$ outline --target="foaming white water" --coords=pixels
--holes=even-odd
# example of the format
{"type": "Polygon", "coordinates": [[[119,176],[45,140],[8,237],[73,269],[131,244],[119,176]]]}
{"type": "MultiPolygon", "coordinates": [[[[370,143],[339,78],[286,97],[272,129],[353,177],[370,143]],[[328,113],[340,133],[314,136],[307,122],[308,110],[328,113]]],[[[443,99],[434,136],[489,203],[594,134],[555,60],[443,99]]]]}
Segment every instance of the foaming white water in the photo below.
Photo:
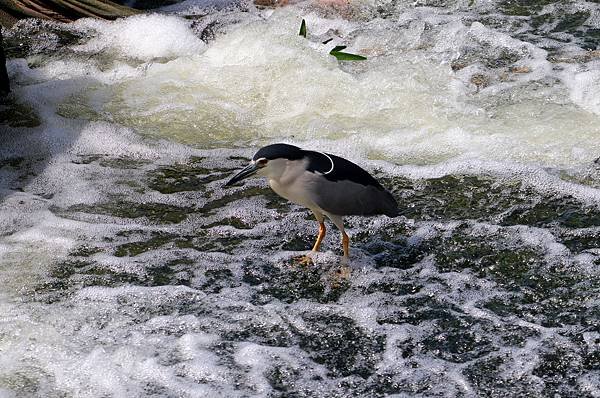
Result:
{"type": "Polygon", "coordinates": [[[600,61],[596,61],[591,66],[597,68],[590,70],[580,71],[575,67],[570,67],[564,72],[563,77],[566,85],[570,90],[570,95],[573,102],[588,111],[592,112],[597,115],[600,115],[600,84],[600,71],[596,69],[600,66],[600,61]]]}
{"type": "Polygon", "coordinates": [[[97,35],[84,45],[75,47],[75,51],[87,52],[116,51],[120,56],[136,58],[142,60],[149,60],[159,57],[173,57],[188,56],[202,51],[205,47],[203,42],[193,34],[189,28],[189,23],[180,18],[176,17],[157,14],[151,14],[131,17],[127,19],[122,19],[109,24],[95,19],[82,19],[74,23],[75,27],[86,30],[90,29],[96,31],[97,35]]]}
{"type": "Polygon", "coordinates": [[[339,140],[338,151],[350,140],[372,158],[380,158],[399,163],[431,163],[456,158],[476,158],[514,161],[550,166],[566,167],[588,163],[600,152],[594,91],[594,62],[587,64],[593,70],[579,73],[572,68],[555,73],[545,51],[474,22],[469,27],[457,18],[419,10],[405,12],[400,29],[394,21],[376,19],[366,24],[339,19],[326,19],[301,7],[287,7],[271,13],[266,21],[258,20],[231,26],[206,47],[193,33],[187,21],[175,16],[152,15],[135,17],[111,23],[89,20],[79,21],[75,27],[95,36],[90,41],[72,48],[84,54],[107,50],[119,59],[107,68],[93,60],[51,61],[33,71],[15,69],[16,79],[81,79],[72,97],[55,100],[64,114],[85,110],[92,119],[102,114],[144,131],[199,146],[240,145],[286,138],[311,141],[318,137],[339,140]],[[369,55],[366,63],[340,66],[320,40],[334,38],[333,44],[350,44],[349,50],[369,55]],[[507,69],[493,70],[476,62],[463,68],[460,53],[482,51],[490,62],[502,62],[508,55],[524,73],[514,73],[507,69]],[[295,31],[302,16],[308,21],[310,41],[299,37],[295,31]],[[144,61],[179,57],[171,61],[130,66],[126,62],[130,56],[144,61]],[[452,62],[462,67],[456,73],[450,67],[452,62]],[[433,30],[425,24],[437,24],[433,30]],[[555,84],[559,78],[565,85],[555,84]],[[98,86],[98,81],[110,87],[98,86]]]}
{"type": "Polygon", "coordinates": [[[51,62],[37,70],[37,74],[46,77],[83,78],[109,83],[109,89],[90,86],[76,96],[63,102],[62,109],[84,106],[142,131],[202,147],[245,145],[250,142],[267,142],[285,138],[303,142],[326,138],[340,143],[335,148],[342,151],[349,140],[363,149],[366,156],[401,163],[427,163],[459,158],[505,160],[554,167],[567,167],[588,164],[600,153],[599,126],[594,93],[595,70],[579,73],[572,69],[555,72],[544,50],[494,31],[477,22],[467,25],[449,17],[415,11],[404,14],[406,27],[397,28],[394,21],[376,19],[366,24],[339,19],[326,19],[301,7],[286,7],[271,13],[266,20],[256,20],[229,27],[205,48],[179,18],[154,15],[126,19],[116,23],[84,21],[79,23],[81,29],[94,29],[100,33],[87,43],[73,48],[84,53],[112,47],[123,58],[131,56],[147,61],[156,58],[179,58],[166,62],[144,64],[135,68],[117,61],[107,70],[99,71],[92,61],[51,62]],[[361,64],[341,65],[327,53],[333,44],[350,44],[349,51],[367,55],[370,59],[361,64]],[[491,69],[486,65],[475,63],[463,68],[460,53],[483,52],[489,63],[516,62],[509,68],[491,69]],[[309,29],[309,41],[295,34],[301,18],[306,18],[309,29]],[[320,42],[328,37],[334,40],[326,46],[320,42]],[[426,28],[425,23],[437,23],[434,29],[426,28]]]}

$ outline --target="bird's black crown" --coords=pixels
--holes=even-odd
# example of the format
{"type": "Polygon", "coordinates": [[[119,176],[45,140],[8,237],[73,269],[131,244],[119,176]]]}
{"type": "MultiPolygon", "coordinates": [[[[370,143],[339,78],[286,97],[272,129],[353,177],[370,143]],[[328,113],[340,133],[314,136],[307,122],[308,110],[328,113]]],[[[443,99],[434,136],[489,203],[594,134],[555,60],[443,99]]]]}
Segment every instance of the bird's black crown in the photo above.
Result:
{"type": "Polygon", "coordinates": [[[296,160],[300,159],[304,157],[304,151],[300,148],[293,145],[281,143],[274,144],[268,145],[258,150],[253,157],[253,161],[263,158],[270,160],[281,158],[291,160],[296,160]]]}

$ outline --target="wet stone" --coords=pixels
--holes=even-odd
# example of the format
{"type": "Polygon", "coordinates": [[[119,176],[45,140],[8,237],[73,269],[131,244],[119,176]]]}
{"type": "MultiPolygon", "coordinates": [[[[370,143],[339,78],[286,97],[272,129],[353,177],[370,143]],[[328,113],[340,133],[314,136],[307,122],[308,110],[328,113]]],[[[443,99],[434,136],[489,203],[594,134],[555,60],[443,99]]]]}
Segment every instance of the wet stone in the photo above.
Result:
{"type": "MultiPolygon", "coordinates": [[[[466,367],[463,373],[469,382],[476,387],[478,392],[486,396],[498,398],[507,396],[511,392],[515,392],[514,385],[512,387],[502,376],[502,367],[505,363],[505,359],[499,356],[492,355],[475,361],[466,367]]],[[[518,391],[521,393],[526,392],[525,396],[537,396],[537,394],[529,395],[535,392],[535,390],[526,389],[518,391]]],[[[511,383],[518,384],[526,384],[516,380],[511,383]]]]}
{"type": "Polygon", "coordinates": [[[19,102],[11,96],[0,97],[0,124],[5,124],[13,128],[26,127],[31,128],[39,126],[41,123],[39,117],[30,106],[19,102]]]}
{"type": "Polygon", "coordinates": [[[290,205],[287,201],[285,201],[276,194],[269,188],[257,187],[244,187],[244,189],[230,193],[218,199],[208,201],[199,211],[208,214],[214,214],[215,210],[222,208],[237,200],[255,196],[263,197],[267,199],[266,207],[289,211],[290,205]]]}
{"type": "Polygon", "coordinates": [[[503,345],[510,346],[523,347],[531,337],[539,337],[540,335],[538,330],[522,326],[514,325],[504,325],[502,330],[499,336],[501,341],[503,345]]]}
{"type": "Polygon", "coordinates": [[[243,282],[255,286],[256,292],[252,300],[258,304],[264,304],[276,299],[288,303],[304,299],[324,303],[337,301],[344,292],[350,287],[348,282],[337,277],[338,266],[330,267],[322,265],[316,266],[312,265],[306,266],[292,263],[288,264],[278,264],[257,260],[247,261],[244,267],[243,282]]]}
{"type": "Polygon", "coordinates": [[[402,269],[410,269],[423,259],[429,249],[426,241],[416,245],[409,242],[410,236],[414,234],[415,230],[413,226],[410,226],[398,217],[393,224],[376,232],[372,232],[367,229],[359,230],[352,237],[353,245],[370,254],[375,262],[377,268],[382,268],[386,267],[402,269]]]}
{"type": "Polygon", "coordinates": [[[530,286],[520,288],[517,293],[500,298],[490,299],[483,306],[501,316],[509,316],[516,313],[523,319],[546,327],[562,327],[566,325],[586,325],[591,309],[584,303],[593,296],[588,287],[572,282],[563,282],[561,277],[554,276],[532,275],[529,279],[530,286]]]}
{"type": "Polygon", "coordinates": [[[106,168],[126,170],[134,169],[138,169],[150,163],[148,160],[129,157],[112,157],[105,154],[88,154],[84,155],[78,155],[71,161],[76,164],[89,164],[96,163],[101,166],[106,168]]]}
{"type": "Polygon", "coordinates": [[[437,320],[435,326],[435,331],[421,341],[422,350],[442,359],[453,362],[462,363],[474,360],[498,349],[488,339],[486,330],[479,330],[478,322],[471,318],[467,317],[456,317],[452,316],[437,320]]]}
{"type": "Polygon", "coordinates": [[[110,168],[117,169],[125,169],[123,170],[132,169],[137,169],[149,163],[147,160],[136,159],[132,158],[124,157],[102,157],[99,161],[99,165],[110,168]]]}
{"type": "Polygon", "coordinates": [[[306,314],[302,316],[307,329],[294,331],[298,336],[300,347],[308,353],[318,363],[327,367],[332,376],[344,376],[355,375],[366,378],[374,373],[376,363],[381,359],[381,355],[384,349],[385,337],[371,334],[357,326],[351,318],[333,314],[306,314]]]}
{"type": "Polygon", "coordinates": [[[360,391],[360,396],[379,398],[387,397],[393,394],[399,394],[399,396],[424,394],[427,396],[432,386],[430,380],[421,380],[404,375],[400,375],[396,373],[376,373],[370,379],[371,383],[356,386],[354,390],[350,390],[349,394],[355,391],[360,391]]]}
{"type": "Polygon", "coordinates": [[[540,262],[538,253],[528,250],[516,250],[510,247],[486,242],[474,237],[457,233],[446,239],[442,239],[438,244],[434,252],[436,261],[441,272],[459,272],[465,269],[469,269],[480,276],[492,279],[507,289],[515,289],[524,284],[528,272],[538,267],[540,262]]]}
{"type": "Polygon", "coordinates": [[[92,106],[88,104],[89,100],[76,95],[73,95],[57,106],[56,114],[62,117],[69,119],[96,120],[101,119],[100,115],[92,106]]]}
{"type": "Polygon", "coordinates": [[[584,30],[577,30],[573,32],[574,36],[578,37],[583,42],[581,47],[585,50],[588,50],[591,54],[595,51],[597,52],[600,47],[600,28],[589,28],[584,30]]]}
{"type": "Polygon", "coordinates": [[[52,208],[53,211],[62,216],[68,216],[74,213],[82,213],[97,214],[122,218],[129,218],[133,219],[140,218],[146,218],[150,221],[158,223],[171,224],[179,223],[186,219],[188,215],[197,212],[193,207],[183,207],[160,203],[139,203],[122,201],[118,199],[112,202],[101,203],[94,205],[87,205],[83,204],[70,206],[66,209],[52,208]]]}
{"type": "Polygon", "coordinates": [[[411,245],[387,244],[379,242],[373,242],[360,247],[372,254],[377,268],[382,268],[387,267],[401,269],[410,269],[421,260],[423,259],[427,252],[420,247],[416,247],[411,245]]]}
{"type": "Polygon", "coordinates": [[[80,43],[87,38],[82,33],[70,28],[68,24],[53,22],[41,19],[30,18],[19,21],[9,30],[4,30],[4,47],[7,58],[23,58],[37,54],[43,54],[52,55],[59,49],[72,45],[80,43]]]}
{"type": "Polygon", "coordinates": [[[561,242],[563,244],[573,253],[578,253],[586,251],[586,250],[600,248],[600,233],[594,229],[590,230],[584,229],[576,230],[570,230],[562,231],[561,242]]]}
{"type": "Polygon", "coordinates": [[[205,228],[209,228],[217,226],[231,226],[237,229],[252,229],[254,225],[251,225],[236,217],[228,217],[223,219],[207,225],[206,226],[205,228]]]}
{"type": "Polygon", "coordinates": [[[294,336],[286,325],[276,325],[257,323],[252,322],[248,323],[244,322],[237,325],[230,331],[223,333],[224,339],[232,341],[245,342],[249,341],[259,344],[277,347],[287,347],[294,344],[294,336]]]}
{"type": "MultiPolygon", "coordinates": [[[[18,391],[25,395],[33,396],[38,394],[42,389],[39,379],[32,377],[32,375],[27,372],[16,372],[6,376],[0,374],[0,385],[6,388],[18,391]]],[[[35,369],[36,371],[40,371],[39,369],[35,369]]]]}
{"type": "Polygon", "coordinates": [[[165,194],[170,194],[178,192],[193,191],[202,191],[206,189],[204,185],[210,182],[225,178],[224,172],[215,173],[208,169],[193,163],[191,164],[178,164],[170,166],[161,167],[151,171],[147,175],[149,180],[148,185],[150,188],[165,194]]]}
{"type": "Polygon", "coordinates": [[[450,176],[425,180],[412,180],[393,178],[387,186],[392,186],[398,193],[399,206],[403,215],[410,219],[423,220],[467,219],[490,220],[514,206],[527,200],[526,191],[521,191],[519,183],[515,182],[500,182],[491,178],[468,176],[450,176]]]}
{"type": "Polygon", "coordinates": [[[419,325],[424,322],[440,320],[447,321],[453,318],[453,312],[461,312],[458,307],[444,303],[428,296],[420,296],[412,297],[404,297],[401,301],[397,303],[397,309],[387,314],[381,314],[376,321],[381,324],[402,324],[406,323],[414,325],[419,325]]]}
{"type": "MultiPolygon", "coordinates": [[[[489,43],[478,43],[479,38],[473,37],[474,41],[467,46],[466,45],[461,48],[458,57],[452,61],[451,66],[452,70],[457,71],[469,65],[478,64],[482,64],[491,69],[505,68],[524,58],[528,55],[524,48],[518,49],[489,46],[489,43]]],[[[489,85],[491,80],[489,76],[481,74],[477,74],[472,81],[472,83],[482,87],[489,85]]]]}
{"type": "Polygon", "coordinates": [[[90,286],[121,286],[125,284],[141,284],[141,278],[139,274],[135,274],[122,271],[117,271],[99,264],[88,262],[80,262],[76,263],[72,262],[68,264],[74,268],[70,270],[71,273],[68,279],[60,279],[64,285],[64,289],[75,289],[90,286]]]}
{"type": "Polygon", "coordinates": [[[314,241],[314,236],[310,236],[307,234],[300,235],[295,235],[290,238],[286,238],[282,239],[281,250],[293,251],[297,251],[308,250],[313,245],[314,241]]]}
{"type": "Polygon", "coordinates": [[[596,350],[591,352],[590,352],[585,355],[582,360],[582,365],[584,369],[589,370],[593,370],[597,371],[600,370],[600,350],[596,350]]]}
{"type": "MultiPolygon", "coordinates": [[[[160,261],[152,261],[145,265],[142,272],[137,268],[117,270],[85,258],[107,249],[83,246],[72,251],[70,255],[78,258],[53,265],[50,270],[47,281],[34,288],[39,300],[45,301],[65,299],[65,292],[88,286],[109,286],[113,287],[128,284],[144,286],[183,285],[189,286],[195,267],[195,262],[184,257],[166,262],[160,261]]],[[[146,241],[134,241],[117,246],[114,253],[115,257],[128,256],[134,256],[154,250],[174,240],[173,236],[155,233],[146,241]]],[[[126,231],[120,235],[124,237],[137,235],[141,231],[126,231]]]]}
{"type": "Polygon", "coordinates": [[[205,273],[206,282],[199,288],[208,293],[218,293],[224,288],[231,288],[241,286],[241,282],[235,278],[231,270],[227,268],[221,269],[214,269],[206,270],[205,273]]]}
{"type": "MultiPolygon", "coordinates": [[[[78,259],[74,259],[53,264],[49,269],[47,279],[37,284],[31,288],[29,298],[36,301],[40,301],[48,304],[64,300],[68,298],[71,292],[75,289],[86,285],[79,276],[83,273],[87,273],[89,269],[94,267],[93,262],[78,259]]],[[[86,286],[95,285],[95,281],[88,285],[86,286]]]]}
{"type": "Polygon", "coordinates": [[[94,246],[90,246],[85,244],[77,247],[69,252],[69,256],[80,257],[89,257],[93,255],[102,251],[102,249],[98,247],[94,246]]]}
{"type": "Polygon", "coordinates": [[[295,391],[294,381],[300,376],[300,372],[297,370],[285,365],[280,365],[274,367],[269,371],[265,375],[270,385],[277,393],[272,396],[276,397],[293,396],[302,396],[295,391]]]}
{"type": "Polygon", "coordinates": [[[544,382],[544,393],[549,395],[572,396],[578,395],[578,390],[573,387],[577,384],[577,380],[581,373],[581,357],[573,353],[560,349],[555,350],[542,353],[539,363],[533,371],[533,375],[540,377],[544,382]]]}
{"type": "Polygon", "coordinates": [[[147,278],[146,285],[151,286],[178,285],[190,286],[191,282],[190,281],[191,273],[187,270],[193,268],[193,262],[187,261],[184,259],[171,261],[163,265],[158,265],[146,268],[147,278]]]}
{"type": "Polygon", "coordinates": [[[569,13],[562,15],[554,29],[554,31],[559,32],[572,31],[578,28],[585,23],[590,16],[590,13],[587,11],[581,11],[573,13],[569,13]]]}
{"type": "Polygon", "coordinates": [[[385,282],[376,282],[369,285],[365,290],[365,294],[370,294],[378,292],[386,293],[391,294],[396,296],[416,294],[421,290],[422,286],[416,285],[412,283],[407,283],[389,282],[383,281],[385,282]]]}
{"type": "Polygon", "coordinates": [[[0,159],[0,168],[7,167],[13,168],[14,169],[19,168],[24,164],[25,160],[23,157],[10,157],[12,158],[8,158],[0,159]]]}
{"type": "Polygon", "coordinates": [[[133,257],[149,251],[154,250],[175,240],[175,235],[157,232],[154,232],[148,240],[130,242],[120,245],[115,249],[114,254],[117,257],[122,257],[126,256],[133,257]]]}
{"type": "Polygon", "coordinates": [[[76,164],[90,164],[94,162],[95,162],[103,157],[103,155],[99,154],[93,154],[89,155],[80,155],[71,161],[76,164]]]}
{"type": "Polygon", "coordinates": [[[242,238],[228,235],[227,234],[211,235],[207,229],[201,229],[195,235],[171,233],[157,231],[153,231],[149,233],[139,230],[127,231],[123,231],[117,234],[117,236],[127,237],[126,242],[116,246],[114,252],[115,257],[133,257],[154,251],[176,249],[191,249],[200,252],[208,252],[219,251],[229,253],[236,251],[243,240],[242,238]]]}
{"type": "Polygon", "coordinates": [[[582,228],[600,226],[600,212],[598,209],[587,207],[572,198],[567,197],[565,198],[545,198],[538,201],[534,199],[531,203],[516,207],[503,217],[502,225],[516,225],[521,224],[539,227],[560,226],[571,228],[582,228]]]}
{"type": "Polygon", "coordinates": [[[533,28],[540,28],[542,25],[551,23],[555,20],[555,16],[551,13],[545,13],[547,14],[542,14],[536,15],[531,17],[531,21],[530,22],[533,28]]]}
{"type": "Polygon", "coordinates": [[[500,8],[506,15],[517,16],[529,16],[538,12],[546,5],[558,2],[558,0],[506,0],[500,2],[500,8]]]}
{"type": "Polygon", "coordinates": [[[149,396],[167,396],[170,390],[167,388],[157,383],[150,382],[143,387],[144,395],[149,396]]]}

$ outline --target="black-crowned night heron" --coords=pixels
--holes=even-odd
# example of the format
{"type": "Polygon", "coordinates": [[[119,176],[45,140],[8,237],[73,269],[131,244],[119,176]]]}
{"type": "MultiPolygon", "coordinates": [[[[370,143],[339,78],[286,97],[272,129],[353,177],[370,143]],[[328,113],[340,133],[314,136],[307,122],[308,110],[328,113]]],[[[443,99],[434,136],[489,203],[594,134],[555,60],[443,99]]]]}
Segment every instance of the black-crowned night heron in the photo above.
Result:
{"type": "Polygon", "coordinates": [[[398,215],[398,204],[389,191],[384,188],[366,171],[357,165],[343,158],[327,153],[305,150],[292,145],[279,143],[266,146],[257,151],[249,165],[236,174],[225,186],[229,186],[250,176],[256,174],[267,178],[272,189],[279,195],[288,200],[311,210],[319,224],[319,232],[312,251],[318,251],[326,232],[324,217],[325,215],[341,230],[343,251],[345,260],[349,255],[349,238],[344,229],[343,216],[354,215],[370,216],[382,214],[393,217],[398,215]]]}

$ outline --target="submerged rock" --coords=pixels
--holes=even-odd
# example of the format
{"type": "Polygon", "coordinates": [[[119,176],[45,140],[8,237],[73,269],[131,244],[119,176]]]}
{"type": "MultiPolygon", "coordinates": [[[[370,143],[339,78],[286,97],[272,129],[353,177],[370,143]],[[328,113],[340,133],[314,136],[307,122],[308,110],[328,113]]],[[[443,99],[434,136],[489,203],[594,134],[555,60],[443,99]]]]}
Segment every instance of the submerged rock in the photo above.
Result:
{"type": "Polygon", "coordinates": [[[5,124],[13,128],[24,127],[31,128],[39,126],[41,122],[36,112],[28,105],[20,102],[14,96],[7,96],[5,97],[0,97],[0,124],[5,124]]]}

